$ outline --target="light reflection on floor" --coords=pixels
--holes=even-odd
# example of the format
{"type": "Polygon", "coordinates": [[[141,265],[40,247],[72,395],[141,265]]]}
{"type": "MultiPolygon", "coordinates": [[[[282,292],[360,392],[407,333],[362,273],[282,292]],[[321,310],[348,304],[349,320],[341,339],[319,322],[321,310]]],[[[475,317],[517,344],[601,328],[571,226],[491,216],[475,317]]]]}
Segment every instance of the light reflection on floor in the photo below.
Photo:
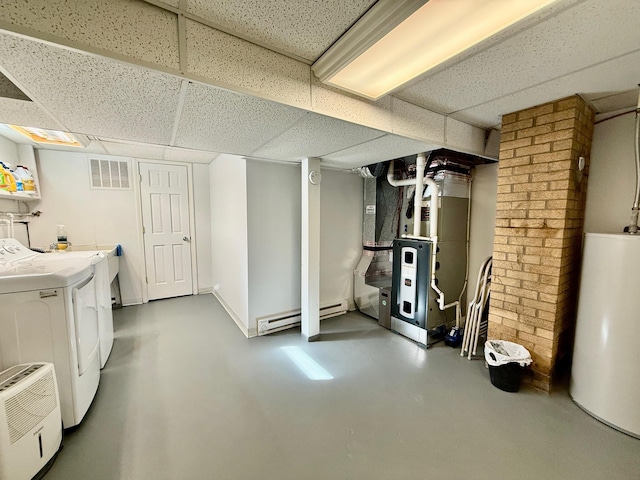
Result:
{"type": "Polygon", "coordinates": [[[285,346],[280,347],[285,353],[304,374],[311,380],[330,380],[335,378],[319,364],[297,346],[285,346]]]}

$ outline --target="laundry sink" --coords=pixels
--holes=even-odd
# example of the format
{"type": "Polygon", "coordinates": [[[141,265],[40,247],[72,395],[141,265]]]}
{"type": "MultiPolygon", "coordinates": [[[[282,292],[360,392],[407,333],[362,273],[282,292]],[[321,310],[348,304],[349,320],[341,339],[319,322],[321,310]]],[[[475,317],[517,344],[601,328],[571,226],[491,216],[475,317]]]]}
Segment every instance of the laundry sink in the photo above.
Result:
{"type": "Polygon", "coordinates": [[[119,272],[119,256],[121,253],[121,248],[117,245],[110,244],[110,245],[91,244],[81,245],[71,244],[64,250],[58,251],[61,255],[65,252],[92,251],[102,251],[108,258],[109,280],[111,283],[119,272]]]}

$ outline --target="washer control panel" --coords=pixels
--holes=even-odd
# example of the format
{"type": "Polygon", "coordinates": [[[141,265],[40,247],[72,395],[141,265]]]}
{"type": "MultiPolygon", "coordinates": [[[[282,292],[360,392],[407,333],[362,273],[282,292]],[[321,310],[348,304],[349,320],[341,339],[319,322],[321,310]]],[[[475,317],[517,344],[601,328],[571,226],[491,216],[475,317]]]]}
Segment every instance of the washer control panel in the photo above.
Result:
{"type": "Polygon", "coordinates": [[[0,263],[6,263],[31,257],[38,254],[37,253],[24,246],[18,241],[12,238],[8,238],[4,239],[0,239],[0,263]]]}

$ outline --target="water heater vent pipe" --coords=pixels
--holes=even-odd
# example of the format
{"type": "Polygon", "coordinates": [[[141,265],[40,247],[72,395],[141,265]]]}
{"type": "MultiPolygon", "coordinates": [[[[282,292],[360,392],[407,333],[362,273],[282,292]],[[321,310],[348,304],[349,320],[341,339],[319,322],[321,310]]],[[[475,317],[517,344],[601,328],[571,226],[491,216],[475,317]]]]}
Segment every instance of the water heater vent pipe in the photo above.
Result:
{"type": "Polygon", "coordinates": [[[635,133],[635,152],[636,174],[636,190],[632,210],[631,221],[628,230],[630,234],[636,234],[638,231],[638,224],[640,209],[640,95],[639,93],[638,104],[636,110],[635,133]]]}

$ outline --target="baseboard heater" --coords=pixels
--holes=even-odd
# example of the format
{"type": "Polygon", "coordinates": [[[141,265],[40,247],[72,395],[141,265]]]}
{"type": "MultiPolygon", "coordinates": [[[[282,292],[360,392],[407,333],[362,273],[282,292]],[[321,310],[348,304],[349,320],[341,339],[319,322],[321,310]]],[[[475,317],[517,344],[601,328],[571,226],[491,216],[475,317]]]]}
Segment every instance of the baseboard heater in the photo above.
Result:
{"type": "MultiPolygon", "coordinates": [[[[291,311],[257,318],[259,336],[265,335],[300,325],[301,321],[301,309],[291,311]]],[[[347,312],[348,308],[348,304],[346,300],[323,306],[320,307],[320,320],[343,314],[347,312]]]]}

